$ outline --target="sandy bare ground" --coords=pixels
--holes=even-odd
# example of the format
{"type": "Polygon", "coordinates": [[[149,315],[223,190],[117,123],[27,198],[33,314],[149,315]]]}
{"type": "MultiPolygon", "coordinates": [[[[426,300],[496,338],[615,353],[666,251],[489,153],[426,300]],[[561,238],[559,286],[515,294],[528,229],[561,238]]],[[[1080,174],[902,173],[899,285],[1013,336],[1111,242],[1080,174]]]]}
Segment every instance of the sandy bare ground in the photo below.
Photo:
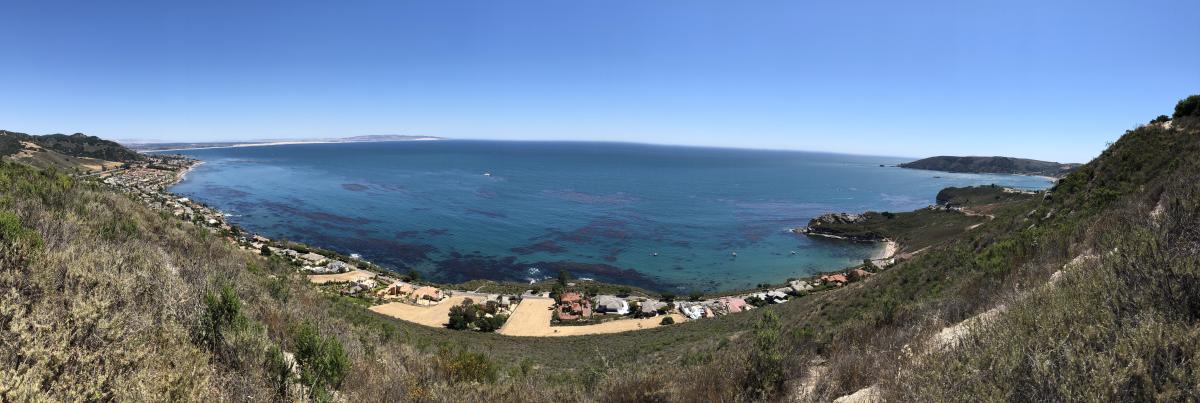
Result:
{"type": "Polygon", "coordinates": [[[460,305],[467,296],[454,296],[433,306],[419,306],[397,302],[393,302],[375,306],[368,308],[372,311],[403,320],[421,325],[440,328],[445,326],[448,322],[448,317],[451,307],[460,305]]]}
{"type": "Polygon", "coordinates": [[[314,284],[322,284],[334,282],[350,282],[365,278],[371,278],[375,277],[375,273],[363,270],[355,270],[344,273],[332,274],[310,275],[307,276],[310,282],[314,284]]]}
{"type": "MultiPolygon", "coordinates": [[[[550,308],[554,305],[554,300],[546,298],[531,298],[527,297],[518,306],[504,326],[497,333],[514,336],[547,337],[614,333],[658,327],[663,318],[659,317],[640,319],[620,319],[593,325],[573,326],[549,326],[553,312],[550,308]]],[[[677,314],[670,314],[678,324],[685,320],[684,316],[677,314]]]]}
{"type": "Polygon", "coordinates": [[[899,245],[896,241],[888,240],[883,243],[883,247],[878,251],[874,257],[875,260],[881,260],[890,258],[898,252],[899,245]]]}

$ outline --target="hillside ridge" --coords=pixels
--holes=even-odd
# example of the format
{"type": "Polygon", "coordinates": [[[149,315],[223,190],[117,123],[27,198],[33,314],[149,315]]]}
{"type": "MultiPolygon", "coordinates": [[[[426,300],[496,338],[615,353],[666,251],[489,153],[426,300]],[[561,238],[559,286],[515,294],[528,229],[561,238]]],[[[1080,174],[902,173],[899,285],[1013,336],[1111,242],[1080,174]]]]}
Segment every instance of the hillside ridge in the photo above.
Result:
{"type": "Polygon", "coordinates": [[[1060,178],[1083,164],[1053,162],[1019,158],[996,156],[935,156],[897,165],[903,168],[929,170],[958,173],[979,173],[1033,175],[1060,178]]]}

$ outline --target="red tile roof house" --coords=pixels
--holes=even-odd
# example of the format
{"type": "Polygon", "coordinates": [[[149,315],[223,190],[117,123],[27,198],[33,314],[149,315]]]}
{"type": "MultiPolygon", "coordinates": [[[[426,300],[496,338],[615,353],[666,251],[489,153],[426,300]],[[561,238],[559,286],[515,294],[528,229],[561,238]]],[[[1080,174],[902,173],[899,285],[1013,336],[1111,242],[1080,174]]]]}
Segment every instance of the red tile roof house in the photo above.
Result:
{"type": "Polygon", "coordinates": [[[744,311],[746,306],[746,302],[742,298],[730,297],[723,297],[719,299],[719,303],[724,306],[729,313],[735,313],[739,312],[744,311]]]}
{"type": "Polygon", "coordinates": [[[823,282],[831,282],[835,283],[839,286],[848,282],[849,282],[848,278],[843,274],[836,274],[832,275],[824,275],[819,278],[823,282]]]}
{"type": "Polygon", "coordinates": [[[590,317],[592,313],[590,301],[586,300],[578,292],[565,292],[559,296],[559,302],[556,308],[556,317],[560,320],[573,320],[590,317]]]}

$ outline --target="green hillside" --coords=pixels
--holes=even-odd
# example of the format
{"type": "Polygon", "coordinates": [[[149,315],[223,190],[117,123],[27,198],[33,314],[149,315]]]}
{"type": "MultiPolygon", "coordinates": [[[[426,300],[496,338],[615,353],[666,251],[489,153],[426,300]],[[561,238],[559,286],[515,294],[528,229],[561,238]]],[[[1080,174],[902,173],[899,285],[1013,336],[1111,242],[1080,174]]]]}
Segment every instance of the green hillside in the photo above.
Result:
{"type": "Polygon", "coordinates": [[[1009,174],[1038,175],[1056,177],[1063,176],[1080,165],[1027,159],[995,156],[991,157],[969,156],[936,156],[906,163],[899,164],[900,167],[906,168],[961,173],[984,173],[1009,174]]]}
{"type": "Polygon", "coordinates": [[[40,168],[55,168],[64,170],[85,172],[107,169],[125,163],[144,160],[143,156],[114,142],[78,133],[71,135],[56,134],[39,136],[16,132],[0,130],[0,158],[25,164],[40,168]]]}

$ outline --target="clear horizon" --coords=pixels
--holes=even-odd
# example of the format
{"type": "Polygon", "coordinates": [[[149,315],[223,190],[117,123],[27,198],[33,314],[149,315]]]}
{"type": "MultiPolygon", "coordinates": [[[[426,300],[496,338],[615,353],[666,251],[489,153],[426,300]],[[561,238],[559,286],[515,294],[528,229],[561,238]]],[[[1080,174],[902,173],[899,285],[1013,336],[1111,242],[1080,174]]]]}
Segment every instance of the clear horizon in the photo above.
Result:
{"type": "Polygon", "coordinates": [[[193,142],[285,138],[322,138],[377,134],[426,135],[459,139],[604,141],[919,157],[939,155],[996,155],[1064,162],[1087,162],[1126,130],[1170,111],[1175,101],[1200,90],[1200,55],[1191,51],[1200,29],[1191,19],[1200,12],[1200,3],[1183,1],[1105,2],[966,4],[951,1],[895,4],[887,1],[825,6],[764,1],[751,6],[711,1],[612,3],[497,2],[328,4],[319,2],[164,4],[153,2],[98,3],[69,1],[8,4],[4,20],[11,34],[0,38],[0,48],[8,58],[0,67],[0,128],[34,134],[81,132],[110,139],[193,142]]]}

